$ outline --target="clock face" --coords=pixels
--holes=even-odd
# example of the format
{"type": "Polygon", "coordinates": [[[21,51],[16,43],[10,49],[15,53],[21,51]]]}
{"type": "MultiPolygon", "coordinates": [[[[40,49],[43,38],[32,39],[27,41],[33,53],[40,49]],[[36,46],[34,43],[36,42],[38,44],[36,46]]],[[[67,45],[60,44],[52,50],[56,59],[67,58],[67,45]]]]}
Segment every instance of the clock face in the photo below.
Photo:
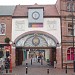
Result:
{"type": "Polygon", "coordinates": [[[35,11],[32,13],[32,18],[36,20],[39,19],[40,16],[39,12],[35,11]]]}
{"type": "Polygon", "coordinates": [[[40,42],[40,41],[38,37],[34,37],[32,40],[32,42],[36,47],[40,42]]]}

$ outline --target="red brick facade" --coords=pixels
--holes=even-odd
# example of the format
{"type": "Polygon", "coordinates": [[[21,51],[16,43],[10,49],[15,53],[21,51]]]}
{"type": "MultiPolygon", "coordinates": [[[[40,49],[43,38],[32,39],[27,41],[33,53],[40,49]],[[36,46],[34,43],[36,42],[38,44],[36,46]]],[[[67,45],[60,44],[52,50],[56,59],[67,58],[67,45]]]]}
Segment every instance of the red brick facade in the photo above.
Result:
{"type": "MultiPolygon", "coordinates": [[[[61,36],[62,36],[62,56],[63,56],[62,61],[63,62],[63,67],[65,67],[65,63],[67,63],[68,66],[68,68],[73,68],[73,60],[72,61],[69,61],[67,60],[67,50],[68,50],[68,48],[73,47],[73,36],[71,36],[68,34],[68,22],[69,22],[69,20],[66,20],[69,19],[69,18],[66,17],[71,16],[70,18],[71,20],[70,21],[72,23],[72,16],[71,15],[72,15],[72,12],[69,12],[67,11],[67,3],[69,2],[67,0],[61,0],[60,5],[61,5],[61,8],[60,9],[61,9],[60,15],[61,14],[61,32],[62,32],[62,35],[61,36]],[[67,18],[67,19],[66,18],[67,18]]],[[[73,16],[75,13],[73,12],[73,16]]],[[[75,1],[73,3],[75,4],[75,1]]],[[[72,2],[72,1],[71,1],[72,2]]]]}
{"type": "Polygon", "coordinates": [[[12,17],[10,16],[0,16],[0,23],[4,23],[6,26],[6,31],[5,35],[3,35],[1,36],[0,34],[0,43],[4,43],[4,39],[7,37],[11,39],[12,29],[12,17]]]}

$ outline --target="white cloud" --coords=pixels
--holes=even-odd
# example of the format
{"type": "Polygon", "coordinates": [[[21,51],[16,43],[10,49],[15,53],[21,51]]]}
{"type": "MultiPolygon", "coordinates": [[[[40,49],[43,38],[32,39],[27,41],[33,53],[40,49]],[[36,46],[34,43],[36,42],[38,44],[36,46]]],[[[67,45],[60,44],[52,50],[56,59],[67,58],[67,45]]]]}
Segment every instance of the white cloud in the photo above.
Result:
{"type": "Polygon", "coordinates": [[[17,4],[25,5],[36,4],[34,3],[41,4],[55,4],[57,0],[0,0],[0,5],[19,5],[17,4]]]}

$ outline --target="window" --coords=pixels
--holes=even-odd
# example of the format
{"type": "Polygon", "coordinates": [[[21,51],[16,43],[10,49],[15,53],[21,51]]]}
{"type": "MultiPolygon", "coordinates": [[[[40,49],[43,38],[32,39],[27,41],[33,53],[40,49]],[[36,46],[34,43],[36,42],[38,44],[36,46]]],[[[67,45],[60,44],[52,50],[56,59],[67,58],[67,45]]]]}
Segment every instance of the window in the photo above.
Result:
{"type": "Polygon", "coordinates": [[[73,35],[72,23],[73,22],[68,22],[68,35],[73,35]]]}
{"type": "Polygon", "coordinates": [[[1,23],[0,26],[0,35],[4,35],[5,34],[5,30],[6,26],[4,23],[1,23]]]}
{"type": "Polygon", "coordinates": [[[74,60],[74,48],[72,47],[68,49],[67,52],[67,60],[74,60]]]}
{"type": "Polygon", "coordinates": [[[71,19],[69,19],[71,21],[67,22],[67,26],[68,28],[67,27],[68,30],[67,33],[69,36],[72,36],[74,32],[74,36],[75,36],[75,19],[73,20],[73,25],[72,25],[72,22],[71,19]],[[74,27],[73,26],[74,26],[74,27]]]}
{"type": "Polygon", "coordinates": [[[68,11],[75,11],[75,7],[73,2],[67,2],[67,8],[66,6],[67,10],[68,11]]]}

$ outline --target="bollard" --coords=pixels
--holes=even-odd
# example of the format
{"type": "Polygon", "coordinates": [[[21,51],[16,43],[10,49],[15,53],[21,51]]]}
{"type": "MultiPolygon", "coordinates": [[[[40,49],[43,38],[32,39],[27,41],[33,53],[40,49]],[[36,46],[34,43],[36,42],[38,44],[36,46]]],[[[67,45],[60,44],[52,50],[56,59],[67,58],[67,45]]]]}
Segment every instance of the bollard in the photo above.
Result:
{"type": "Polygon", "coordinates": [[[47,69],[47,74],[49,74],[49,69],[47,69]]]}
{"type": "Polygon", "coordinates": [[[26,67],[28,67],[28,63],[26,63],[26,67]]]}
{"type": "Polygon", "coordinates": [[[41,58],[41,65],[43,65],[43,62],[41,58]]]}
{"type": "Polygon", "coordinates": [[[73,63],[74,69],[74,73],[75,71],[75,59],[73,63]]]}
{"type": "Polygon", "coordinates": [[[1,65],[1,75],[2,75],[3,71],[4,67],[3,69],[3,65],[1,65]]]}
{"type": "Polygon", "coordinates": [[[67,73],[67,63],[65,67],[66,71],[66,75],[67,73]]]}
{"type": "Polygon", "coordinates": [[[31,60],[31,66],[32,64],[32,58],[31,60]]]}
{"type": "Polygon", "coordinates": [[[8,73],[8,69],[6,69],[6,73],[8,73]]]}
{"type": "Polygon", "coordinates": [[[26,75],[28,72],[28,67],[26,67],[26,75]]]}

